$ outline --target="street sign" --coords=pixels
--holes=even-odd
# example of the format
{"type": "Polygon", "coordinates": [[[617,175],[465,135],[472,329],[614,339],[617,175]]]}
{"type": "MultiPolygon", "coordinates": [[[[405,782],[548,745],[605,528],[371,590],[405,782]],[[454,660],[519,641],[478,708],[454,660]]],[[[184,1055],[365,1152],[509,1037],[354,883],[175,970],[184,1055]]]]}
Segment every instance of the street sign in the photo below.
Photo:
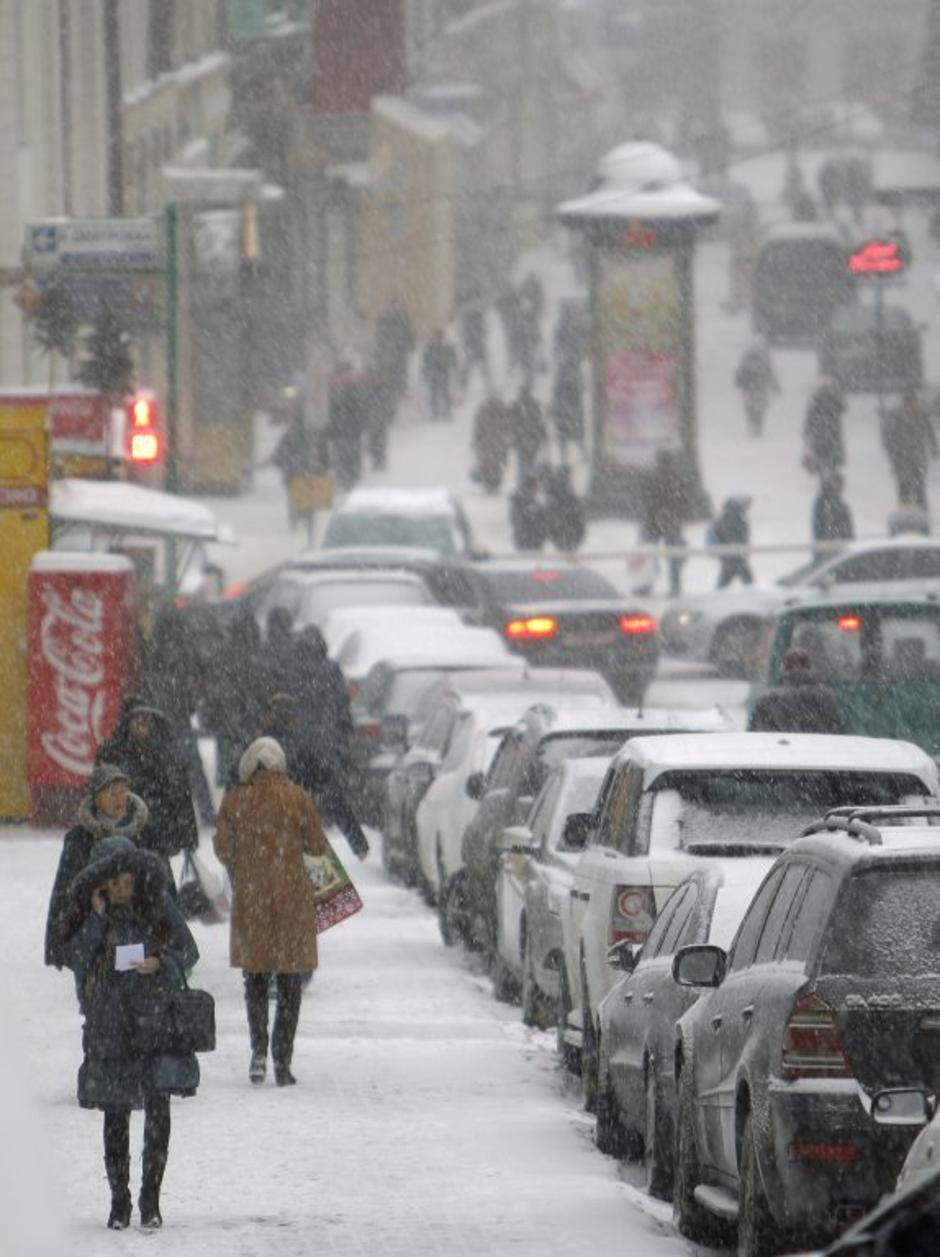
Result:
{"type": "Polygon", "coordinates": [[[156,272],[162,268],[162,235],[156,218],[138,217],[134,218],[52,219],[35,221],[27,225],[24,264],[34,272],[55,270],[73,272],[117,271],[156,272]]]}
{"type": "Polygon", "coordinates": [[[868,241],[848,257],[848,266],[851,273],[857,276],[890,276],[899,274],[906,268],[907,262],[902,244],[897,240],[876,238],[868,241]]]}

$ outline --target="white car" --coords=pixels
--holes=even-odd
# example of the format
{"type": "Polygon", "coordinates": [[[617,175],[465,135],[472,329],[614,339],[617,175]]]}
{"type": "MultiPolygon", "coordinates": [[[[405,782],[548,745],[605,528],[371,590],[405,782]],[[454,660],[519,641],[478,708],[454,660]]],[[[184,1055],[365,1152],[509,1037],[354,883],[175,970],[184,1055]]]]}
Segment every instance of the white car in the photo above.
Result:
{"type": "Polygon", "coordinates": [[[468,521],[460,504],[449,492],[439,489],[395,488],[391,489],[354,489],[330,515],[321,544],[321,549],[328,550],[337,547],[418,547],[447,556],[480,557],[474,546],[468,521]]]}
{"type": "MultiPolygon", "coordinates": [[[[455,609],[436,605],[408,606],[382,604],[374,606],[351,606],[339,608],[332,612],[321,626],[329,655],[337,661],[344,652],[344,647],[354,634],[360,634],[356,641],[361,644],[373,634],[385,637],[391,646],[401,643],[403,629],[419,626],[424,634],[424,630],[447,629],[459,630],[466,625],[455,609]]],[[[346,651],[345,658],[349,658],[350,651],[346,651]]]]}
{"type": "Polygon", "coordinates": [[[421,660],[426,667],[436,661],[447,667],[504,667],[516,670],[516,659],[495,629],[472,628],[461,623],[454,624],[440,623],[433,618],[427,623],[422,623],[420,617],[406,627],[396,616],[386,622],[378,615],[373,624],[359,629],[350,634],[333,657],[343,673],[352,698],[356,699],[365,678],[376,664],[383,660],[421,660]]]}
{"type": "Polygon", "coordinates": [[[898,586],[900,593],[913,587],[921,592],[925,583],[940,582],[940,542],[928,538],[907,536],[875,542],[849,542],[842,551],[805,564],[771,584],[738,585],[719,590],[675,599],[660,618],[661,640],[666,651],[693,660],[711,663],[728,675],[748,675],[753,662],[765,620],[794,596],[846,586],[887,582],[898,586]]]}
{"type": "Polygon", "coordinates": [[[880,805],[936,801],[939,777],[934,761],[916,745],[898,740],[813,734],[721,733],[631,739],[613,759],[591,820],[588,843],[576,866],[563,929],[565,950],[564,984],[559,1003],[559,1035],[566,1045],[582,1052],[582,1072],[589,1101],[596,1081],[597,1008],[617,976],[608,963],[608,948],[618,942],[644,943],[667,896],[701,859],[720,854],[780,850],[821,813],[843,805],[880,805]]]}

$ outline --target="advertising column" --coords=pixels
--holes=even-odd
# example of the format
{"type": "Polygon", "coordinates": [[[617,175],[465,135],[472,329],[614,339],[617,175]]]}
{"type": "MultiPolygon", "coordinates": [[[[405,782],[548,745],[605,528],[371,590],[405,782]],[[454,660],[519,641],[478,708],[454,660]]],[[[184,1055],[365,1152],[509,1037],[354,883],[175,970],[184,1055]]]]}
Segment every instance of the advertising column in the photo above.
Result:
{"type": "Polygon", "coordinates": [[[30,802],[26,772],[26,585],[29,566],[34,554],[49,545],[48,490],[48,455],[45,399],[25,395],[19,398],[7,395],[0,398],[0,556],[0,676],[3,688],[3,701],[0,705],[0,819],[23,820],[29,816],[30,802]]]}
{"type": "Polygon", "coordinates": [[[28,579],[28,774],[33,822],[42,825],[65,825],[74,820],[83,786],[94,763],[96,750],[115,724],[124,695],[131,691],[135,676],[136,614],[135,570],[130,559],[122,555],[46,551],[33,557],[28,579]]]}

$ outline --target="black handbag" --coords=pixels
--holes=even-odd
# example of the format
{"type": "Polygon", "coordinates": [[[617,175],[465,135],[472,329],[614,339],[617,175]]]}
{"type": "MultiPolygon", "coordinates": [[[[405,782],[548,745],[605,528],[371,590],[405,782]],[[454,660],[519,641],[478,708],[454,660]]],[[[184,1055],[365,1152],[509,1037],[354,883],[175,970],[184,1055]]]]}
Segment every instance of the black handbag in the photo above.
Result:
{"type": "Polygon", "coordinates": [[[189,851],[184,851],[177,898],[178,907],[185,919],[193,919],[213,914],[213,905],[203,887],[195,864],[189,851]]]}
{"type": "Polygon", "coordinates": [[[129,991],[127,998],[129,1047],[133,1054],[142,1056],[159,1054],[180,1055],[214,1050],[216,1045],[214,999],[208,992],[188,987],[184,979],[183,988],[171,988],[142,977],[129,991]]]}

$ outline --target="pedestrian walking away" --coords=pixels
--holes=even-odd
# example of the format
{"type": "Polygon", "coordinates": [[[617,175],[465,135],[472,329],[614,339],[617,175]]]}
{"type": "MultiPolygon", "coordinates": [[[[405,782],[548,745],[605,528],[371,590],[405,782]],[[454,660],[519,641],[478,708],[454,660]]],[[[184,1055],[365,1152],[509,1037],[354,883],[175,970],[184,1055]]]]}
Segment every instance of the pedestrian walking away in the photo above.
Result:
{"type": "Polygon", "coordinates": [[[509,410],[498,395],[489,394],[476,410],[473,428],[473,446],[476,466],[471,474],[481,485],[487,493],[495,493],[499,488],[504,475],[511,445],[510,416],[509,410]]]}
{"type": "Polygon", "coordinates": [[[808,406],[804,424],[804,448],[803,463],[805,470],[823,477],[838,471],[845,464],[845,451],[842,427],[842,418],[846,409],[845,397],[838,384],[831,380],[824,380],[813,393],[808,406]]]}
{"type": "Polygon", "coordinates": [[[476,368],[480,373],[484,384],[488,389],[491,384],[490,370],[486,337],[485,311],[481,302],[475,300],[463,308],[460,317],[460,328],[463,362],[460,379],[461,390],[466,390],[472,373],[476,368]]]}
{"type": "MultiPolygon", "coordinates": [[[[812,507],[812,533],[814,541],[847,541],[854,538],[854,524],[851,511],[843,497],[844,480],[840,473],[834,473],[823,479],[812,507]]],[[[816,550],[816,557],[820,559],[826,557],[829,552],[825,550],[816,550]]]]}
{"type": "Polygon", "coordinates": [[[441,420],[450,419],[452,411],[452,388],[457,375],[458,362],[456,349],[445,336],[442,329],[437,329],[425,347],[422,362],[422,373],[429,392],[432,419],[441,420]]]}
{"type": "MultiPolygon", "coordinates": [[[[720,514],[710,527],[707,540],[710,544],[748,546],[750,539],[748,512],[752,500],[750,496],[740,494],[729,497],[725,502],[720,514]]],[[[746,553],[723,554],[719,556],[719,573],[717,588],[724,588],[737,578],[744,584],[753,584],[753,576],[746,553]]]]}
{"type": "Polygon", "coordinates": [[[175,883],[168,859],[184,850],[198,847],[198,829],[191,791],[188,766],[181,755],[168,720],[162,712],[135,696],[125,700],[118,724],[112,736],[99,746],[95,763],[116,765],[128,776],[133,791],[143,799],[149,810],[149,818],[139,834],[139,846],[154,852],[162,862],[171,893],[175,895],[175,883]]]}
{"type": "Polygon", "coordinates": [[[754,706],[748,724],[749,731],[825,733],[840,734],[845,732],[845,721],[835,692],[826,684],[819,680],[813,671],[810,655],[802,648],[792,647],[785,652],[782,661],[782,672],[777,684],[765,693],[754,706]]]}
{"type": "Polygon", "coordinates": [[[83,1018],[83,1059],[78,1076],[78,1100],[81,1107],[103,1110],[104,1161],[111,1195],[108,1228],[125,1229],[131,1221],[130,1160],[130,1112],[144,1108],[142,1175],[138,1200],[141,1228],[152,1231],[162,1225],[160,1199],[170,1140],[170,1096],[193,1096],[199,1083],[199,1068],[194,1054],[140,1053],[131,1038],[134,1002],[153,988],[178,988],[200,956],[191,932],[170,897],[162,864],[152,853],[140,849],[128,838],[115,834],[96,841],[90,861],[70,885],[67,908],[81,922],[62,946],[63,962],[74,971],[83,1018]]]}
{"type": "Polygon", "coordinates": [[[65,834],[49,903],[45,935],[45,964],[61,969],[64,963],[62,948],[70,933],[68,914],[69,890],[74,879],[88,863],[95,843],[104,837],[120,836],[136,842],[149,817],[147,806],[140,797],[131,793],[129,777],[125,771],[113,764],[99,763],[93,769],[86,782],[75,825],[65,834]]]}
{"type": "Polygon", "coordinates": [[[581,360],[573,355],[560,361],[554,383],[552,401],[552,410],[561,461],[566,461],[568,442],[577,445],[583,452],[584,442],[584,415],[581,360]]]}
{"type": "Polygon", "coordinates": [[[927,490],[927,467],[930,459],[936,459],[939,451],[937,436],[929,413],[916,392],[907,391],[898,406],[889,412],[884,422],[883,443],[896,482],[898,506],[912,506],[928,513],[927,490]]]}
{"type": "Polygon", "coordinates": [[[239,782],[223,799],[214,840],[216,855],[229,871],[232,884],[232,911],[230,921],[230,964],[242,971],[251,1050],[249,1080],[257,1086],[266,1081],[268,1050],[268,990],[273,978],[276,989],[276,1011],[270,1043],[277,1086],[296,1083],[291,1067],[305,975],[317,968],[316,893],[302,861],[304,854],[327,855],[328,846],[316,808],[307,793],[288,777],[285,750],[272,738],[258,738],[247,748],[239,764],[239,782]]]}
{"type": "MultiPolygon", "coordinates": [[[[655,545],[660,543],[674,551],[686,545],[682,529],[687,513],[687,479],[681,459],[674,451],[660,448],[656,455],[653,467],[641,482],[639,503],[641,541],[655,545]]],[[[681,573],[685,558],[680,554],[673,553],[668,557],[670,596],[677,596],[681,591],[681,573]]]]}
{"type": "Polygon", "coordinates": [[[748,429],[751,434],[757,436],[762,434],[771,393],[780,393],[780,388],[767,343],[761,338],[746,349],[737,367],[734,381],[737,388],[742,392],[748,429]]]}
{"type": "Polygon", "coordinates": [[[561,551],[573,552],[582,544],[586,530],[584,506],[573,487],[570,468],[563,465],[554,470],[548,467],[545,479],[545,511],[548,534],[554,545],[561,551]]]}
{"type": "Polygon", "coordinates": [[[537,459],[546,439],[546,430],[541,406],[534,396],[528,383],[524,383],[510,409],[510,424],[513,443],[517,457],[517,472],[520,486],[527,475],[534,472],[537,459]]]}

